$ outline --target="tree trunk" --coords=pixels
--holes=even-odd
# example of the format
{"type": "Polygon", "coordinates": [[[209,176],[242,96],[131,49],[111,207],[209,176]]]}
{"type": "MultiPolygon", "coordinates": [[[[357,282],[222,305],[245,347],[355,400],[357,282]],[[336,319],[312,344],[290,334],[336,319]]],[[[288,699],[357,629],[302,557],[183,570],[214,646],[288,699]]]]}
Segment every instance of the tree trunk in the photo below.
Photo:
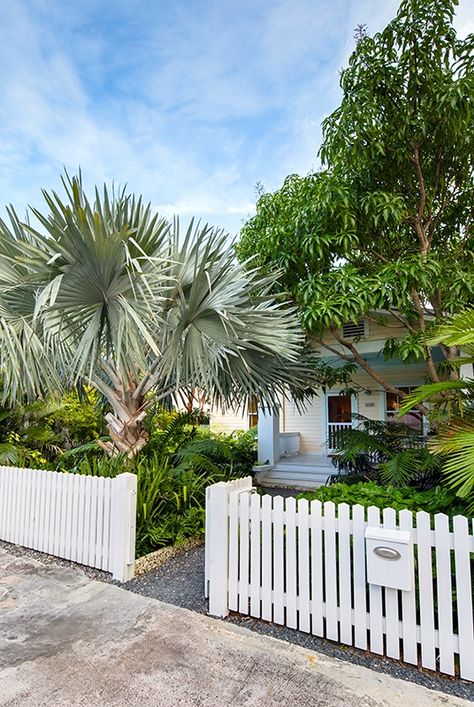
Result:
{"type": "Polygon", "coordinates": [[[111,394],[110,388],[107,398],[113,410],[105,415],[111,440],[106,442],[98,441],[99,445],[112,457],[122,453],[132,458],[140,452],[148,441],[148,433],[143,424],[149,403],[142,395],[135,399],[133,394],[137,387],[136,381],[129,380],[126,385],[120,385],[119,389],[115,388],[111,394]]]}

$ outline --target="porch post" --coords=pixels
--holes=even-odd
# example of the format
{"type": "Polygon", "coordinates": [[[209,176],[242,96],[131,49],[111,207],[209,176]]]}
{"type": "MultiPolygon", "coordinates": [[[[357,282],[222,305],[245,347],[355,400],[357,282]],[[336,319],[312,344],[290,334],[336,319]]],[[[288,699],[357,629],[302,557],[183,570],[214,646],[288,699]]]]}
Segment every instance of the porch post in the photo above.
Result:
{"type": "MultiPolygon", "coordinates": [[[[460,379],[472,379],[474,372],[474,367],[472,363],[463,364],[459,367],[460,379]]],[[[462,358],[463,356],[467,357],[470,355],[462,351],[461,350],[460,355],[462,358]]]]}
{"type": "Polygon", "coordinates": [[[270,409],[265,409],[260,406],[258,417],[258,460],[261,464],[267,462],[273,465],[280,458],[279,419],[279,414],[270,409]]]}

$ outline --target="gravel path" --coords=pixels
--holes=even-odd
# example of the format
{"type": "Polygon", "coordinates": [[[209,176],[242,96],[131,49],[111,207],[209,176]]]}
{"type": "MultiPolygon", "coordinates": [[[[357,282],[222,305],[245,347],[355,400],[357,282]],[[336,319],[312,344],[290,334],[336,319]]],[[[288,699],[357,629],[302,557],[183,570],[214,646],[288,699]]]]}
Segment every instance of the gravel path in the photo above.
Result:
{"type": "MultiPolygon", "coordinates": [[[[466,699],[474,702],[474,686],[464,681],[440,677],[393,660],[341,645],[294,630],[248,617],[244,617],[237,614],[232,614],[224,620],[239,624],[256,632],[286,641],[320,653],[364,666],[381,673],[386,673],[401,679],[414,682],[424,686],[466,699]]],[[[204,575],[204,547],[199,547],[185,552],[181,555],[170,560],[160,567],[121,585],[126,589],[173,604],[178,605],[201,613],[207,613],[207,602],[203,597],[204,575]]]]}

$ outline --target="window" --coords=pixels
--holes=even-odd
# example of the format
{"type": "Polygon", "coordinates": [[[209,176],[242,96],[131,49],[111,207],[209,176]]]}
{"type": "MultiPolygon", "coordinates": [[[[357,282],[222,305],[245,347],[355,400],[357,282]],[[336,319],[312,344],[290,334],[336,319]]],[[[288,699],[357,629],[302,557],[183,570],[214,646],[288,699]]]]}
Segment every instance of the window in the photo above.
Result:
{"type": "Polygon", "coordinates": [[[249,399],[248,408],[248,423],[249,429],[257,426],[258,422],[258,403],[256,398],[249,399]]]}
{"type": "MultiPolygon", "coordinates": [[[[400,406],[401,400],[400,396],[390,392],[386,392],[386,417],[387,421],[399,422],[406,425],[421,435],[423,432],[423,417],[421,412],[415,408],[411,409],[407,413],[400,417],[397,416],[400,406]]],[[[401,386],[397,386],[399,390],[407,394],[413,391],[416,386],[411,387],[401,386]]]]}
{"type": "Polygon", "coordinates": [[[335,423],[352,423],[352,403],[350,395],[328,395],[328,421],[330,424],[335,423]]]}
{"type": "Polygon", "coordinates": [[[346,323],[342,328],[342,333],[344,338],[351,339],[363,337],[368,336],[368,322],[365,320],[361,320],[356,323],[346,323]]]}

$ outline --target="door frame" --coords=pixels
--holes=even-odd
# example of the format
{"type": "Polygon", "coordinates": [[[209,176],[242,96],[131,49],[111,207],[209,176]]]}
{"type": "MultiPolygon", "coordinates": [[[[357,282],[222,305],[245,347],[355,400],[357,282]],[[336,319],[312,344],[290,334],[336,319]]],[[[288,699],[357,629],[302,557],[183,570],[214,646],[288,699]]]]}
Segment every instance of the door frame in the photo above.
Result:
{"type": "MultiPolygon", "coordinates": [[[[340,397],[342,390],[340,389],[332,389],[328,391],[325,391],[324,397],[323,420],[323,438],[327,456],[331,455],[333,451],[329,446],[329,412],[328,408],[329,402],[329,397],[340,397]]],[[[357,394],[350,394],[351,404],[351,414],[356,414],[358,411],[358,398],[357,394]]],[[[354,421],[351,421],[351,427],[354,427],[354,421]]]]}

